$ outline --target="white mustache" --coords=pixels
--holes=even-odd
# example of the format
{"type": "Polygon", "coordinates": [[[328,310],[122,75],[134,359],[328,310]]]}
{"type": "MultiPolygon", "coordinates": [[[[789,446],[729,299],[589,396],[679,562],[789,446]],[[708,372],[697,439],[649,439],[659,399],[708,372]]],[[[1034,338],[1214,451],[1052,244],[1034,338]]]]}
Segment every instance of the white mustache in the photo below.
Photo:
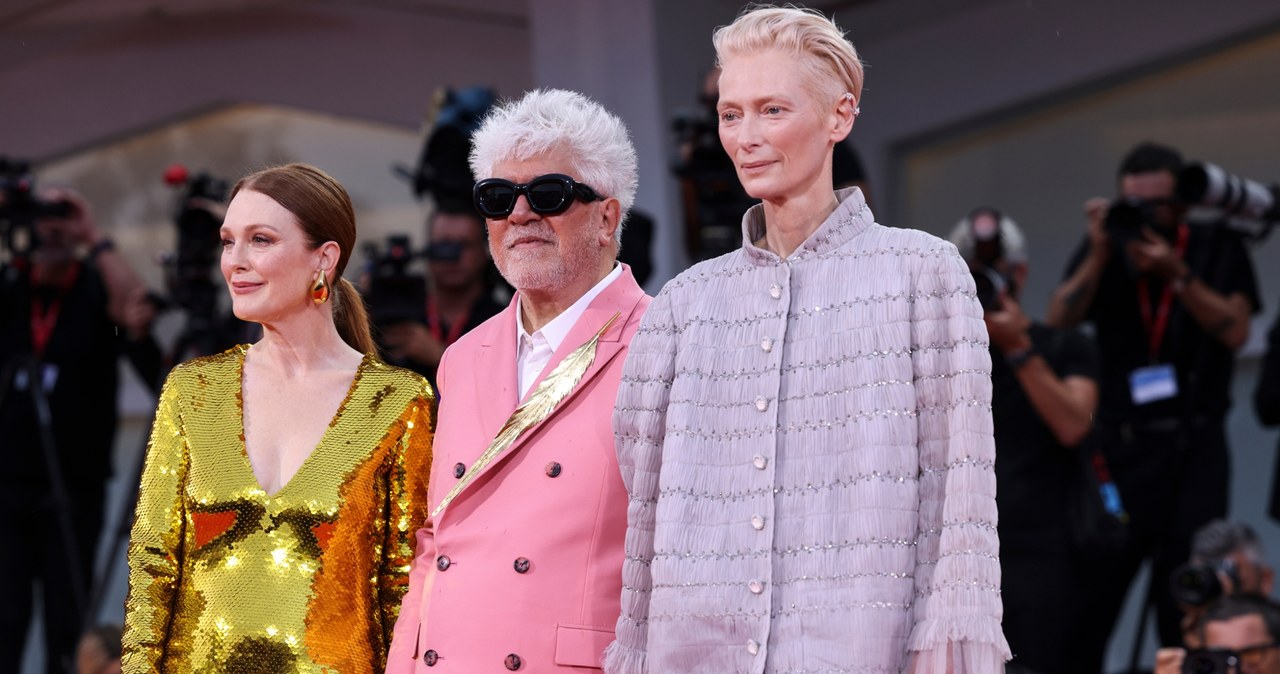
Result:
{"type": "Polygon", "coordinates": [[[543,240],[554,244],[558,244],[558,239],[553,230],[549,227],[541,227],[534,229],[527,225],[523,227],[509,229],[503,240],[503,247],[510,248],[514,246],[517,241],[530,238],[543,240]]]}

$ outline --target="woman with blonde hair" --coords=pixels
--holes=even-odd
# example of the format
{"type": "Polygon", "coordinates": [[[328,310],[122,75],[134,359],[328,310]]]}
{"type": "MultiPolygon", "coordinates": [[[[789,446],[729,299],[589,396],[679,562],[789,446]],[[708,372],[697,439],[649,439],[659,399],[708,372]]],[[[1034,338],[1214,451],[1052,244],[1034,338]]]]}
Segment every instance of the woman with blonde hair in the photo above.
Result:
{"type": "Polygon", "coordinates": [[[1010,656],[1001,628],[988,338],[970,272],[953,245],[925,233],[876,225],[858,187],[832,192],[832,148],[848,135],[859,112],[863,71],[854,48],[832,22],[814,11],[768,7],[750,9],[713,36],[721,71],[718,106],[720,138],[747,193],[763,201],[745,214],[741,249],[694,266],[667,284],[651,305],[628,355],[614,420],[623,477],[631,493],[621,615],[605,666],[609,672],[996,672],[1010,656]]]}
{"type": "Polygon", "coordinates": [[[152,431],[128,553],[130,568],[124,635],[124,672],[381,673],[412,560],[414,528],[425,516],[426,479],[431,461],[433,394],[422,376],[383,364],[376,355],[359,292],[341,276],[356,241],[354,211],[346,191],[331,177],[310,165],[292,164],[250,174],[235,186],[222,228],[221,268],[237,318],[262,324],[262,340],[177,366],[165,382],[152,431]]]}

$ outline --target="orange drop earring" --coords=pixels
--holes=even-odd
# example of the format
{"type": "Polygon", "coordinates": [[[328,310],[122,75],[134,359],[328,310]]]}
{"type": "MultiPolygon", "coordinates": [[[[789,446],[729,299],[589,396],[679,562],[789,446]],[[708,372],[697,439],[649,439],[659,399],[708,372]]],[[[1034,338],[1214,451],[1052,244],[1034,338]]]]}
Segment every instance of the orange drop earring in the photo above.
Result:
{"type": "Polygon", "coordinates": [[[318,270],[316,278],[311,288],[311,294],[313,302],[318,305],[322,305],[328,301],[330,296],[330,289],[324,269],[318,270]]]}

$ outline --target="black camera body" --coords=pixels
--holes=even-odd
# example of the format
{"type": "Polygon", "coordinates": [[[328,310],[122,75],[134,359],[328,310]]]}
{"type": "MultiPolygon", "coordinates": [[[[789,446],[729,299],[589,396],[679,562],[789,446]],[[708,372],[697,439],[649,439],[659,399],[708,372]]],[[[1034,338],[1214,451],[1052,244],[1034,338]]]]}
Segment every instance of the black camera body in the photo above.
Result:
{"type": "MultiPolygon", "coordinates": [[[[366,299],[370,320],[376,327],[408,322],[426,324],[427,281],[424,276],[409,272],[408,267],[418,255],[413,252],[407,235],[398,234],[387,237],[385,249],[381,249],[375,244],[366,242],[365,251],[369,259],[370,283],[366,299]]],[[[438,247],[433,251],[436,256],[450,252],[438,247]]]]}
{"type": "Polygon", "coordinates": [[[1170,574],[1170,589],[1175,600],[1184,605],[1194,607],[1205,606],[1225,593],[1226,589],[1219,574],[1225,576],[1235,589],[1240,587],[1239,571],[1231,559],[1224,559],[1217,564],[1195,563],[1189,562],[1178,567],[1170,574]]]}
{"type": "Polygon", "coordinates": [[[1143,200],[1131,198],[1122,198],[1113,202],[1107,212],[1104,222],[1104,228],[1113,244],[1122,247],[1130,241],[1139,238],[1142,227],[1150,227],[1155,219],[1152,206],[1143,200]]]}
{"type": "Polygon", "coordinates": [[[970,268],[975,283],[977,298],[985,313],[1002,310],[1002,303],[1001,296],[1007,292],[1009,285],[1004,276],[994,269],[988,266],[980,264],[972,264],[970,268]]]}
{"type": "Polygon", "coordinates": [[[1240,658],[1236,652],[1226,649],[1193,649],[1187,651],[1181,668],[1182,674],[1237,674],[1239,670],[1240,658]]]}
{"type": "Polygon", "coordinates": [[[31,171],[29,162],[0,156],[0,242],[11,257],[23,257],[38,246],[39,242],[34,229],[34,222],[46,218],[65,218],[71,214],[71,203],[64,201],[46,201],[39,198],[35,190],[35,178],[31,171]]]}
{"type": "Polygon", "coordinates": [[[167,260],[168,276],[167,282],[172,303],[187,311],[190,320],[199,326],[216,319],[218,299],[222,293],[221,284],[214,281],[213,272],[218,265],[221,251],[219,233],[223,221],[207,209],[199,206],[199,201],[224,202],[230,189],[227,182],[202,172],[186,180],[184,191],[178,200],[173,219],[177,232],[176,253],[167,260]]]}
{"type": "Polygon", "coordinates": [[[424,137],[417,164],[412,168],[398,164],[393,166],[393,172],[410,183],[414,196],[420,200],[429,193],[441,209],[456,211],[472,209],[472,187],[475,181],[468,162],[471,145],[471,137],[497,99],[496,91],[488,87],[475,86],[459,89],[446,88],[436,91],[433,102],[433,112],[429,113],[432,125],[429,130],[424,128],[424,137]]]}

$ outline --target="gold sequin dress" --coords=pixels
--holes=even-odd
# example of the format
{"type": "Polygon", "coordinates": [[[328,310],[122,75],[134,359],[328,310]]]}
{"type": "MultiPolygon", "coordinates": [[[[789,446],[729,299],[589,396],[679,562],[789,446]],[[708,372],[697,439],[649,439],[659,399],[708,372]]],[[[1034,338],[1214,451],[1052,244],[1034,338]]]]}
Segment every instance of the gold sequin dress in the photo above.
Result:
{"type": "Polygon", "coordinates": [[[150,440],[128,554],[130,571],[125,623],[124,672],[343,673],[381,672],[408,576],[416,527],[425,520],[427,478],[430,469],[434,400],[430,387],[422,377],[366,356],[322,440],[288,483],[271,496],[258,485],[244,446],[241,384],[246,345],[177,366],[164,385],[150,440]]]}

